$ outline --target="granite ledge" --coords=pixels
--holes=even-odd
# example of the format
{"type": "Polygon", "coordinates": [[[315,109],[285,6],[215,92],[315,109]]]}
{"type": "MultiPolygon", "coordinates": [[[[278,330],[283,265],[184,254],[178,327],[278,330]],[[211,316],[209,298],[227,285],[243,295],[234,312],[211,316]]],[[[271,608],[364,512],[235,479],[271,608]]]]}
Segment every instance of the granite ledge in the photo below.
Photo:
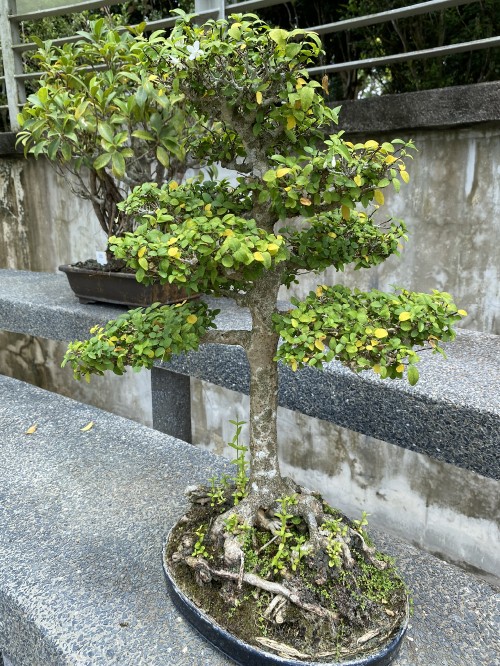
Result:
{"type": "MultiPolygon", "coordinates": [[[[229,469],[226,461],[159,432],[91,407],[0,375],[0,633],[0,649],[14,666],[152,666],[225,666],[232,662],[215,651],[182,620],[167,597],[160,560],[161,541],[185,508],[184,486],[229,469]],[[25,435],[27,428],[36,423],[38,427],[34,435],[25,435]],[[80,429],[92,420],[95,427],[84,433],[80,429]]],[[[500,641],[497,630],[498,596],[491,586],[391,536],[378,534],[379,545],[398,558],[399,565],[414,594],[415,611],[408,634],[395,666],[481,666],[498,663],[500,641]]]]}
{"type": "MultiPolygon", "coordinates": [[[[280,398],[281,405],[424,454],[492,478],[500,478],[500,460],[497,453],[500,440],[500,337],[461,329],[455,341],[447,346],[447,360],[436,354],[425,355],[420,364],[421,381],[413,388],[405,381],[383,381],[371,372],[355,375],[337,362],[329,363],[324,372],[308,368],[296,373],[285,367],[281,367],[280,398]]],[[[0,269],[0,329],[63,340],[86,337],[91,326],[114,318],[126,309],[104,305],[82,305],[72,293],[64,275],[0,269]]],[[[157,364],[158,368],[196,377],[237,391],[248,392],[248,366],[242,348],[204,344],[199,352],[172,359],[168,364],[157,364]]],[[[252,326],[248,312],[227,299],[206,299],[222,311],[216,322],[221,329],[247,330],[252,326]]]]}

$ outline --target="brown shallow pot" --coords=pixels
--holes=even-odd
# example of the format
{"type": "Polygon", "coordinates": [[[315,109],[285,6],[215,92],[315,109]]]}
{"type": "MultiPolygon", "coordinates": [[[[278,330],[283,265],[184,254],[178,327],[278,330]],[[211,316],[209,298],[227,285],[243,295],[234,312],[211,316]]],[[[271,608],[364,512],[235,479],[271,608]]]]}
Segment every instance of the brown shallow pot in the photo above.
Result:
{"type": "Polygon", "coordinates": [[[197,294],[188,296],[184,290],[175,285],[155,283],[147,285],[137,282],[134,274],[126,273],[91,270],[70,265],[61,265],[58,269],[66,274],[71,288],[81,303],[91,303],[100,302],[116,304],[134,307],[146,307],[156,302],[171,304],[199,297],[197,294]]]}

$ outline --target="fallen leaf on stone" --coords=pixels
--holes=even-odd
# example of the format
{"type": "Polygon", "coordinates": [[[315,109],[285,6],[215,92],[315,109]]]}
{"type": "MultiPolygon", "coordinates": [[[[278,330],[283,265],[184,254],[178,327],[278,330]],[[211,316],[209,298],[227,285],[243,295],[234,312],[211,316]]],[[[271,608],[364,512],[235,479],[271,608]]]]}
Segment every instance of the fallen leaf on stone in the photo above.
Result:
{"type": "Polygon", "coordinates": [[[34,434],[37,430],[37,424],[35,424],[31,426],[25,431],[25,434],[34,434]]]}
{"type": "Polygon", "coordinates": [[[385,609],[386,614],[389,616],[393,617],[395,615],[394,611],[393,611],[389,609],[385,609]]]}
{"type": "Polygon", "coordinates": [[[86,432],[92,429],[94,425],[94,422],[92,421],[87,424],[87,425],[80,429],[82,432],[86,432]]]}

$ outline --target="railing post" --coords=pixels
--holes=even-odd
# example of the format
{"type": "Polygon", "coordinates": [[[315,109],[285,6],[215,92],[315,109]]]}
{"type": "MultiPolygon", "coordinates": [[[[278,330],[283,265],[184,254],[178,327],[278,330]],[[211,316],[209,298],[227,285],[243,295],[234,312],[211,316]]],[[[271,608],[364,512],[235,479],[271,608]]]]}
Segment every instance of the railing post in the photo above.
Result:
{"type": "Polygon", "coordinates": [[[223,19],[225,16],[225,0],[195,0],[195,12],[197,13],[208,10],[213,9],[218,9],[219,11],[218,19],[223,19]]]}
{"type": "Polygon", "coordinates": [[[189,443],[192,443],[191,422],[191,402],[190,379],[189,375],[184,375],[162,368],[153,367],[151,372],[152,406],[153,428],[189,443]]]}
{"type": "Polygon", "coordinates": [[[11,130],[16,132],[19,128],[17,120],[17,115],[19,111],[19,106],[26,101],[26,97],[24,85],[22,81],[16,79],[16,75],[23,73],[23,67],[22,56],[13,50],[12,45],[20,43],[19,28],[17,22],[11,21],[10,16],[16,13],[16,0],[0,0],[0,39],[2,50],[3,66],[7,99],[10,121],[11,130]]]}

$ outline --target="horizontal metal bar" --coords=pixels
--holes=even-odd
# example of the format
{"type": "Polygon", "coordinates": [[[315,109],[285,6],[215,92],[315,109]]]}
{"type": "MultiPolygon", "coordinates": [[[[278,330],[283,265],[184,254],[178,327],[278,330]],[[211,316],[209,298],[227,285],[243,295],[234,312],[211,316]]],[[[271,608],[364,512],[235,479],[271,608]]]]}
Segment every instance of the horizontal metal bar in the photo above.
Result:
{"type": "MultiPolygon", "coordinates": [[[[157,30],[173,27],[178,18],[177,16],[153,21],[146,22],[146,31],[151,32],[157,30]]],[[[35,50],[39,47],[35,43],[31,42],[12,45],[13,51],[21,53],[22,52],[35,50]]],[[[70,36],[51,40],[53,45],[60,46],[66,43],[73,43],[83,38],[78,35],[70,36]]],[[[217,14],[218,10],[207,10],[198,14],[198,17],[204,18],[208,18],[217,14]]],[[[122,31],[127,28],[123,26],[118,26],[116,30],[122,31]]]]}
{"type": "Polygon", "coordinates": [[[67,14],[78,13],[88,10],[98,9],[115,4],[116,4],[116,0],[89,0],[76,4],[71,4],[57,7],[53,7],[29,12],[14,14],[9,16],[9,20],[17,22],[32,20],[37,20],[52,16],[67,14]]]}
{"type": "MultiPolygon", "coordinates": [[[[12,50],[19,53],[27,51],[34,50],[38,49],[38,45],[34,43],[30,42],[25,42],[27,43],[16,44],[12,46],[12,50]]],[[[57,46],[61,46],[66,43],[73,43],[81,39],[81,36],[75,35],[76,36],[65,37],[51,40],[53,45],[57,46]]]]}
{"type": "Polygon", "coordinates": [[[280,4],[285,4],[287,0],[244,0],[246,1],[239,2],[229,5],[226,4],[225,9],[226,15],[234,13],[243,13],[277,5],[280,4]]]}
{"type": "Polygon", "coordinates": [[[430,0],[430,1],[369,15],[344,20],[332,23],[306,28],[309,30],[321,34],[344,31],[373,25],[403,18],[407,18],[435,11],[442,10],[462,5],[471,4],[480,0],[430,0]]]}
{"type": "Polygon", "coordinates": [[[310,74],[325,73],[332,73],[357,69],[364,69],[416,59],[423,59],[435,57],[442,57],[456,53],[499,47],[500,45],[500,36],[429,49],[398,54],[377,58],[373,58],[310,68],[308,70],[310,74]]]}
{"type": "MultiPolygon", "coordinates": [[[[24,13],[10,15],[9,18],[12,21],[18,22],[30,20],[39,20],[47,17],[75,13],[80,13],[86,10],[100,9],[111,5],[116,4],[116,0],[88,0],[85,2],[55,7],[24,13]]],[[[208,18],[219,13],[216,8],[197,13],[199,17],[204,17],[208,18]]],[[[178,17],[176,16],[148,23],[148,25],[156,26],[156,24],[160,24],[166,21],[170,21],[174,24],[178,17]]],[[[159,29],[159,27],[153,27],[153,29],[159,29]]]]}

